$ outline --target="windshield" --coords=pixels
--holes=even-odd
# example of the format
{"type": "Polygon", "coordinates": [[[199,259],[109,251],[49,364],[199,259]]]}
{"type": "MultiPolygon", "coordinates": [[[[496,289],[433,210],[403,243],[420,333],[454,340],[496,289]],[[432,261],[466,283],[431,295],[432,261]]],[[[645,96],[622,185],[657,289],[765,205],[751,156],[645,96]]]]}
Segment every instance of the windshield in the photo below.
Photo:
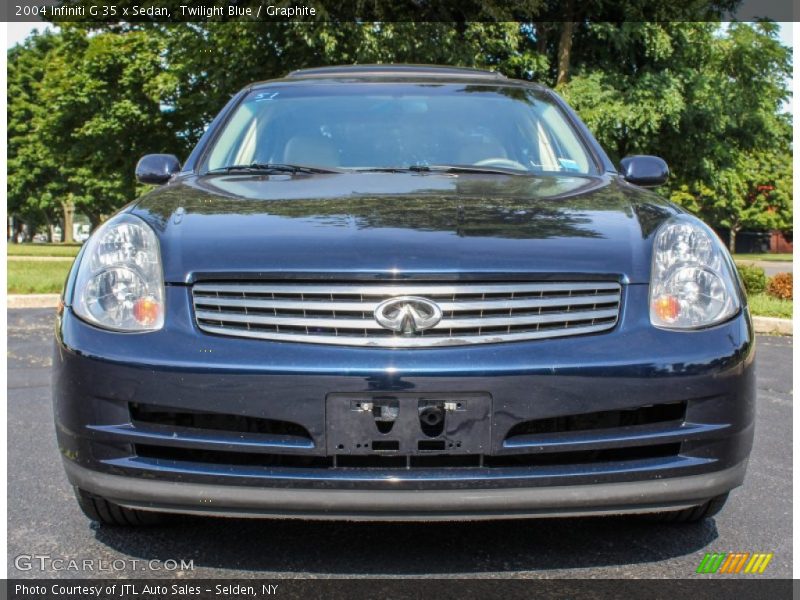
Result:
{"type": "Polygon", "coordinates": [[[278,84],[254,90],[240,104],[217,137],[208,155],[206,170],[212,170],[249,165],[298,165],[340,170],[398,169],[443,166],[470,166],[518,171],[522,173],[591,173],[594,169],[588,153],[559,108],[543,94],[523,87],[453,84],[363,83],[319,84],[278,84]]]}

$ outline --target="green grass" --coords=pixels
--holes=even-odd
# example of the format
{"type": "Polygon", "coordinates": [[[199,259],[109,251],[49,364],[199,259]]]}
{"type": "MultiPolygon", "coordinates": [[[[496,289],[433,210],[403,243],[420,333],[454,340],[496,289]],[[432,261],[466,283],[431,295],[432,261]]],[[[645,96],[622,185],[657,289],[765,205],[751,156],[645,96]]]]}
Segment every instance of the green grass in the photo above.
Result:
{"type": "Polygon", "coordinates": [[[737,261],[756,261],[779,262],[793,262],[792,253],[778,253],[774,254],[770,253],[764,254],[736,254],[732,257],[737,261]]]}
{"type": "Polygon", "coordinates": [[[793,301],[773,298],[764,293],[749,296],[748,301],[750,309],[752,314],[758,316],[785,318],[791,319],[793,310],[793,301]]]}
{"type": "Polygon", "coordinates": [[[43,256],[72,257],[76,256],[79,251],[81,246],[78,244],[40,244],[27,243],[23,244],[8,244],[8,256],[43,256]]]}
{"type": "Polygon", "coordinates": [[[8,260],[7,265],[7,292],[13,294],[30,294],[59,293],[62,289],[63,285],[72,263],[64,261],[42,261],[8,260]]]}

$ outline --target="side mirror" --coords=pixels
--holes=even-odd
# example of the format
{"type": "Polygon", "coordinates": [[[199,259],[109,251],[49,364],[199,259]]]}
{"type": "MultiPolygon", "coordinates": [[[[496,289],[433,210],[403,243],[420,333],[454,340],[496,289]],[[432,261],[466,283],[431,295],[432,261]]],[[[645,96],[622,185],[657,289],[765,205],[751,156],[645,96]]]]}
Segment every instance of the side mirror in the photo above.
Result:
{"type": "Polygon", "coordinates": [[[137,164],[135,171],[136,178],[139,182],[147,184],[164,184],[176,173],[180,171],[180,163],[175,155],[168,154],[149,154],[141,158],[137,164]]]}
{"type": "Polygon", "coordinates": [[[665,161],[659,157],[647,155],[636,155],[623,158],[620,163],[620,169],[622,177],[630,183],[645,187],[651,187],[658,186],[666,182],[669,176],[669,168],[665,161]]]}

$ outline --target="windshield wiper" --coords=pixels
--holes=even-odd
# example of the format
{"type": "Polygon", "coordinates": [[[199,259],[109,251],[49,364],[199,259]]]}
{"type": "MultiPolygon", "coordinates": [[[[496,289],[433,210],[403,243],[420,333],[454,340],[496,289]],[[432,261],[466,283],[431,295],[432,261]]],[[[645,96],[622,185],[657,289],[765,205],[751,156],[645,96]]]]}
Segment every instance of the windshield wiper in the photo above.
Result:
{"type": "Polygon", "coordinates": [[[432,172],[461,173],[485,173],[496,174],[519,175],[531,175],[531,171],[506,167],[471,165],[416,165],[411,169],[423,172],[427,171],[432,172]]]}
{"type": "Polygon", "coordinates": [[[359,167],[350,169],[351,172],[358,173],[404,173],[411,172],[417,170],[412,167],[359,167]]]}
{"type": "Polygon", "coordinates": [[[295,173],[320,174],[341,173],[344,172],[338,169],[308,166],[291,164],[273,163],[252,163],[250,164],[233,165],[210,170],[206,173],[211,174],[241,172],[270,173],[295,173]]]}
{"type": "Polygon", "coordinates": [[[407,167],[386,167],[364,168],[353,169],[357,172],[377,172],[400,173],[406,172],[419,173],[479,173],[530,176],[532,172],[512,168],[466,165],[411,165],[407,167]]]}

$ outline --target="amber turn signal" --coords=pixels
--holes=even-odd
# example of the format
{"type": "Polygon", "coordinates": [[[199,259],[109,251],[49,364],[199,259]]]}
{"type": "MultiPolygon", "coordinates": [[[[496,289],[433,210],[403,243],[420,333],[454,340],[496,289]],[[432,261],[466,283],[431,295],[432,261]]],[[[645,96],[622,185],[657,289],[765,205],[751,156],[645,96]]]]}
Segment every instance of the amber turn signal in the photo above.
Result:
{"type": "Polygon", "coordinates": [[[680,313],[680,303],[676,297],[668,295],[662,295],[653,301],[653,307],[656,314],[659,318],[665,322],[670,322],[676,320],[680,313]]]}
{"type": "Polygon", "coordinates": [[[148,326],[154,324],[158,318],[160,309],[160,304],[153,298],[148,296],[148,297],[138,299],[135,303],[133,309],[134,318],[143,325],[148,326]]]}

